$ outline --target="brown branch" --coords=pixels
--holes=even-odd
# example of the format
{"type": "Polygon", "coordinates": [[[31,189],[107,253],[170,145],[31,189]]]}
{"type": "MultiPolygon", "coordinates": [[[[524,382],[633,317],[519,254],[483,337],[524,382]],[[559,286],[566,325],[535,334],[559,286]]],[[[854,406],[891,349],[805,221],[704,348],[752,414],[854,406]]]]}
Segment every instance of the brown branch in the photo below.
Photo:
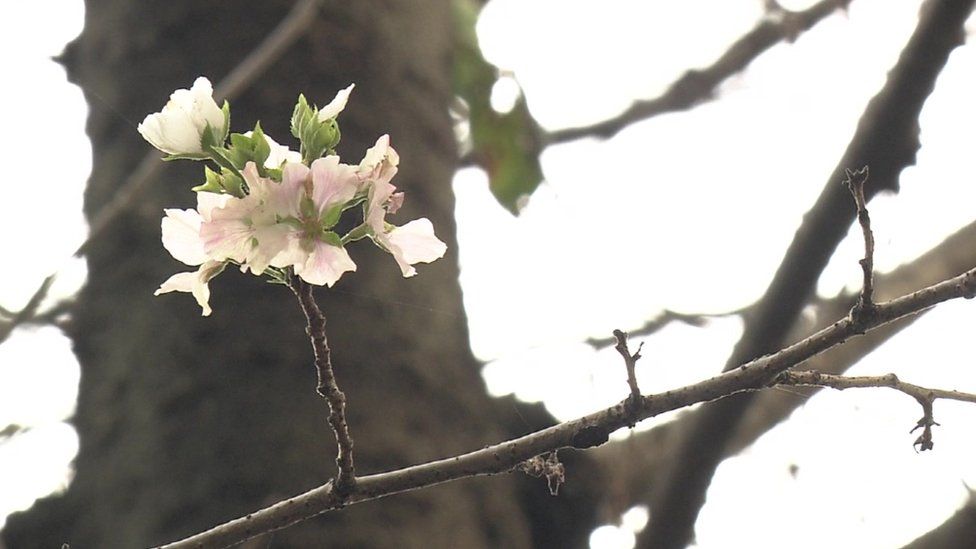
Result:
{"type": "MultiPolygon", "coordinates": [[[[813,294],[820,275],[854,219],[849,194],[836,183],[844,178],[846,167],[871,164],[872,182],[864,191],[867,200],[883,189],[897,190],[900,171],[914,162],[918,146],[918,116],[951,52],[965,39],[964,25],[973,8],[974,0],[930,0],[924,4],[917,26],[882,89],[869,103],[847,148],[817,201],[806,215],[765,293],[746,320],[742,337],[727,362],[727,370],[779,347],[804,306],[813,294]]],[[[705,493],[740,419],[753,402],[754,395],[746,394],[703,406],[669,463],[654,479],[647,479],[654,487],[650,525],[639,535],[637,547],[685,547],[691,539],[698,513],[705,500],[705,493]]]]}
{"type": "Polygon", "coordinates": [[[869,213],[866,206],[867,202],[864,193],[864,186],[869,176],[869,167],[865,165],[862,169],[854,171],[847,169],[844,183],[850,191],[854,199],[857,213],[857,218],[862,231],[865,250],[864,258],[859,261],[863,272],[863,279],[861,292],[855,310],[859,314],[869,314],[873,306],[873,259],[875,247],[875,243],[871,225],[869,213]]]}
{"type": "MultiPolygon", "coordinates": [[[[629,408],[636,410],[636,406],[640,402],[641,394],[636,378],[636,363],[641,357],[640,353],[643,346],[643,341],[639,346],[637,351],[632,355],[628,348],[627,342],[628,334],[618,329],[614,329],[613,334],[616,341],[615,348],[622,357],[624,361],[627,374],[627,380],[630,391],[630,395],[627,401],[630,405],[629,408]]],[[[630,427],[635,425],[631,422],[630,427]]]]}
{"type": "Polygon", "coordinates": [[[934,420],[932,411],[933,403],[936,399],[942,399],[976,403],[976,394],[952,390],[932,389],[901,381],[894,373],[877,376],[843,376],[823,373],[815,371],[787,371],[778,375],[774,380],[773,385],[796,386],[812,386],[827,387],[839,390],[855,388],[890,388],[903,393],[915,399],[923,409],[923,416],[912,430],[923,429],[923,433],[916,440],[914,444],[922,450],[931,450],[933,446],[931,431],[932,426],[939,425],[934,420]]]}
{"type": "Polygon", "coordinates": [[[27,303],[21,310],[14,314],[8,319],[0,320],[0,343],[4,342],[11,334],[16,327],[29,321],[35,317],[40,306],[47,294],[56,276],[55,274],[51,274],[43,280],[41,284],[35,291],[27,303]]]}
{"type": "Polygon", "coordinates": [[[848,339],[903,317],[917,313],[949,299],[976,297],[976,268],[963,274],[890,301],[876,304],[875,314],[859,323],[848,317],[776,353],[756,359],[737,368],[697,383],[661,393],[641,397],[635,413],[629,411],[628,398],[612,407],[514,439],[469,453],[389,472],[359,477],[349,492],[340,494],[332,481],[305,493],[188,538],[161,547],[168,549],[196,547],[226,547],[268,532],[283,528],[326,512],[361,502],[464,478],[510,472],[534,457],[568,447],[583,449],[601,445],[607,441],[610,433],[631,423],[694,404],[719,399],[746,391],[755,391],[766,387],[782,372],[848,339]]]}
{"type": "MultiPolygon", "coordinates": [[[[217,85],[214,92],[215,99],[233,99],[245,91],[300,37],[304,34],[315,20],[315,15],[322,0],[302,0],[298,1],[278,26],[225,77],[217,85]]],[[[162,167],[158,152],[153,149],[144,156],[130,176],[116,189],[110,202],[101,208],[90,223],[88,236],[73,253],[73,257],[79,257],[86,253],[92,242],[103,234],[122,212],[127,210],[153,180],[162,167]]],[[[0,342],[4,341],[15,327],[36,317],[36,311],[26,307],[11,320],[0,325],[0,342]]],[[[46,295],[51,282],[57,273],[53,273],[39,286],[30,301],[39,303],[46,295]]]]}
{"type": "MultiPolygon", "coordinates": [[[[742,314],[747,309],[741,309],[720,313],[700,313],[690,314],[664,309],[654,317],[644,323],[641,327],[627,331],[627,336],[638,336],[642,337],[652,335],[673,322],[680,322],[695,327],[703,327],[713,318],[719,318],[742,314]]],[[[616,345],[617,338],[612,336],[607,338],[588,338],[584,342],[597,349],[616,345]]]]}
{"type": "MultiPolygon", "coordinates": [[[[654,485],[647,483],[647,479],[654,478],[675,455],[677,444],[695,422],[700,409],[684,413],[673,421],[633,435],[623,442],[603,446],[593,452],[598,467],[607,473],[609,488],[601,495],[604,516],[619,516],[629,508],[652,500],[654,485]]],[[[888,273],[878,273],[875,277],[875,299],[885,300],[914,291],[960,273],[976,264],[976,221],[955,233],[922,255],[888,273]]],[[[820,387],[796,387],[789,391],[762,391],[744,414],[724,450],[723,457],[736,455],[777,424],[785,420],[798,408],[819,391],[820,387]]],[[[908,327],[928,311],[922,311],[887,324],[841,346],[837,346],[804,362],[804,368],[825,373],[840,374],[908,327]]],[[[813,304],[814,318],[811,322],[797,322],[791,331],[788,340],[796,341],[828,326],[833,320],[848,313],[859,297],[855,294],[844,293],[833,298],[816,300],[813,304]]]]}
{"type": "Polygon", "coordinates": [[[610,138],[629,125],[665,113],[686,110],[713,97],[716,89],[721,82],[745,69],[751,62],[773,46],[784,40],[794,41],[798,34],[811,28],[820,21],[840,8],[846,8],[851,0],[823,0],[807,9],[796,13],[777,9],[775,16],[767,15],[750,31],[735,41],[723,55],[707,68],[687,71],[657,98],[635,102],[626,111],[615,117],[590,126],[569,128],[549,132],[544,140],[547,145],[555,144],[592,136],[610,138]]]}
{"type": "Polygon", "coordinates": [[[326,399],[329,409],[328,421],[335,435],[338,447],[336,461],[338,472],[335,481],[335,493],[340,497],[351,492],[356,484],[353,456],[353,444],[345,414],[346,397],[338,386],[330,359],[331,353],[325,332],[326,321],[314,298],[313,287],[292,274],[289,285],[297,297],[307,320],[307,332],[312,342],[318,379],[316,390],[319,395],[326,399]]]}

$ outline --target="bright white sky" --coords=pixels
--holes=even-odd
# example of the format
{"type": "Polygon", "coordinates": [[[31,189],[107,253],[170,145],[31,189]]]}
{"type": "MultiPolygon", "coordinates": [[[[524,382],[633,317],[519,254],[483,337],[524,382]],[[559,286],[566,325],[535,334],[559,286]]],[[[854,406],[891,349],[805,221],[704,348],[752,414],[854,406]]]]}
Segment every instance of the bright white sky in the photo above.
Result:
{"type": "MultiPolygon", "coordinates": [[[[745,306],[761,295],[793,234],[849,140],[864,105],[879,88],[916,22],[918,0],[854,0],[849,14],[831,17],[790,45],[778,46],[721,88],[721,99],[688,112],[657,117],[606,141],[586,140],[549,148],[541,157],[546,179],[519,218],[513,218],[490,198],[483,173],[465,169],[455,180],[464,293],[475,353],[489,363],[484,373],[493,392],[546,403],[557,417],[568,419],[620,401],[626,392],[619,356],[580,344],[583,339],[637,326],[663,308],[689,312],[719,312],[745,306]]],[[[822,393],[740,456],[721,465],[698,523],[698,547],[895,547],[939,524],[965,500],[966,484],[976,486],[975,406],[937,403],[936,451],[916,454],[908,431],[921,413],[910,398],[881,391],[822,393]],[[811,516],[824,528],[809,528],[811,516]]],[[[653,97],[686,68],[708,64],[761,17],[761,0],[664,2],[613,0],[594,10],[590,2],[550,0],[492,0],[478,27],[486,57],[518,78],[535,117],[548,128],[591,123],[619,113],[635,98],[653,97]]],[[[69,155],[57,175],[32,177],[29,184],[7,184],[0,207],[0,235],[0,255],[17,264],[2,275],[0,306],[18,309],[43,277],[62,267],[61,292],[71,292],[84,277],[83,263],[64,261],[85,233],[79,205],[91,154],[83,135],[85,107],[79,90],[65,83],[63,70],[47,60],[81,29],[81,1],[49,0],[11,4],[0,36],[4,67],[28,86],[5,86],[0,115],[13,130],[0,135],[6,151],[50,142],[49,128],[56,127],[69,155]],[[46,224],[36,222],[37,187],[44,184],[46,224]],[[23,34],[29,22],[44,20],[45,33],[23,34]]],[[[901,194],[876,198],[871,205],[881,271],[910,260],[974,218],[973,121],[976,117],[976,53],[968,46],[955,52],[923,114],[919,164],[903,173],[901,194]]],[[[62,484],[78,440],[64,420],[72,413],[79,374],[68,343],[54,328],[18,330],[0,349],[0,427],[12,423],[31,425],[33,430],[0,446],[0,517],[62,484]]],[[[894,372],[915,383],[976,392],[967,340],[975,309],[968,301],[939,307],[853,369],[858,374],[894,372]]],[[[701,329],[675,325],[648,339],[638,373],[644,392],[669,388],[719,372],[742,328],[737,319],[723,319],[701,329]]],[[[820,292],[830,295],[859,282],[860,235],[852,234],[820,281],[820,292]]],[[[620,528],[606,526],[593,535],[594,547],[629,547],[642,514],[634,511],[620,528]]],[[[510,86],[500,85],[497,98],[502,105],[510,86]]]]}

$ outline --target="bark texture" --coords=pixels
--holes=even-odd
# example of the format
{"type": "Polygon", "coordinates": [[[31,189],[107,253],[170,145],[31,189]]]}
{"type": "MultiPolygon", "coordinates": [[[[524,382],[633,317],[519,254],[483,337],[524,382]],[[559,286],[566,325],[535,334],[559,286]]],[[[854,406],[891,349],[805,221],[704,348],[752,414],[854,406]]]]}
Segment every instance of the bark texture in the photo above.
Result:
{"type": "MultiPolygon", "coordinates": [[[[161,247],[159,221],[163,207],[190,207],[195,199],[188,188],[201,182],[200,166],[180,161],[166,167],[154,185],[88,250],[89,282],[80,295],[70,330],[83,369],[76,423],[81,439],[75,479],[66,495],[39,502],[31,511],[10,518],[4,536],[10,547],[137,547],[172,541],[325,482],[334,472],[335,442],[326,422],[327,404],[315,394],[315,371],[301,311],[288,289],[266,284],[252,276],[227,271],[213,286],[214,316],[201,319],[197,306],[187,294],[153,297],[153,290],[170,274],[183,268],[161,247]]],[[[360,271],[346,275],[333,291],[319,291],[338,380],[349,399],[348,418],[356,444],[357,471],[377,472],[477,448],[510,436],[506,421],[518,422],[511,403],[490,401],[470,351],[461,300],[450,183],[457,160],[447,106],[451,98],[451,12],[448,0],[325,2],[309,32],[258,81],[233,102],[232,130],[249,130],[260,115],[263,129],[280,141],[290,139],[287,123],[299,91],[322,106],[351,81],[358,85],[341,120],[343,135],[338,152],[353,164],[381,133],[390,133],[403,162],[395,183],[408,194],[396,221],[428,216],[449,248],[447,258],[420,269],[420,275],[404,281],[392,257],[364,244],[351,250],[360,271]]],[[[162,106],[170,92],[205,74],[218,81],[285,15],[293,3],[174,0],[88,0],[84,32],[63,55],[71,80],[83,87],[91,107],[88,129],[96,157],[84,204],[89,219],[107,202],[147,149],[133,123],[162,106]]],[[[511,477],[466,481],[342,510],[273,535],[273,547],[486,547],[577,546],[585,540],[592,520],[585,505],[558,517],[529,501],[548,496],[542,482],[511,477]]]]}

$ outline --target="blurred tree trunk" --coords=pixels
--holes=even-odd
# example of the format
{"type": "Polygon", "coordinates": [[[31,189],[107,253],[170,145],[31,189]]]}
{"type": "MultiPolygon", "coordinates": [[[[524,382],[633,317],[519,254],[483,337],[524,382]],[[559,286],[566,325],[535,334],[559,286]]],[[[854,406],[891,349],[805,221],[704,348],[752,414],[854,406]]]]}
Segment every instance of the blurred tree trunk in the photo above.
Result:
{"type": "MultiPolygon", "coordinates": [[[[89,282],[80,295],[70,330],[83,371],[76,421],[81,440],[74,481],[66,495],[42,501],[30,512],[11,517],[5,535],[10,547],[135,547],[172,541],[323,483],[333,474],[334,440],[325,420],[326,403],[314,393],[315,375],[300,308],[289,290],[229,270],[213,284],[213,317],[201,319],[197,306],[187,294],[152,297],[153,290],[173,272],[189,269],[170,258],[159,242],[159,222],[163,207],[191,207],[195,198],[188,188],[201,182],[200,165],[169,164],[153,184],[88,252],[89,282]]],[[[403,162],[395,183],[408,194],[399,222],[426,215],[450,249],[445,259],[421,268],[418,276],[404,281],[391,257],[366,244],[351,250],[359,272],[347,274],[334,290],[319,290],[340,385],[346,390],[359,473],[377,472],[474,449],[509,436],[498,403],[489,400],[470,350],[460,292],[450,183],[457,160],[447,106],[451,99],[452,19],[448,0],[388,1],[327,2],[309,31],[233,104],[232,130],[244,132],[260,117],[263,128],[281,142],[290,141],[287,122],[299,91],[321,106],[352,81],[358,84],[341,119],[343,137],[338,149],[346,162],[355,163],[379,135],[389,132],[403,162]]],[[[91,107],[88,129],[96,156],[84,207],[90,219],[113,195],[147,150],[133,124],[162,106],[171,92],[206,74],[216,82],[262,40],[293,4],[285,1],[235,2],[88,0],[85,31],[63,56],[71,79],[83,87],[91,107]]],[[[549,500],[568,510],[561,515],[527,502],[546,493],[544,482],[510,478],[471,480],[352,507],[274,534],[273,547],[482,547],[575,546],[583,543],[593,522],[587,505],[572,505],[572,479],[562,500],[549,500]]]]}

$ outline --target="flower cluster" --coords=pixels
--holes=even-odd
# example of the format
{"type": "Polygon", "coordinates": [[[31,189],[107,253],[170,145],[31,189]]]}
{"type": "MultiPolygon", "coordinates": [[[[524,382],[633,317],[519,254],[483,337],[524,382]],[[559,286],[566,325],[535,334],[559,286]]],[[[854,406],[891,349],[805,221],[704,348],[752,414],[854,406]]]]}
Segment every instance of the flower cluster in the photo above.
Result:
{"type": "Polygon", "coordinates": [[[424,217],[399,226],[388,223],[385,216],[395,213],[403,202],[403,194],[390,182],[398,171],[399,157],[386,134],[380,137],[358,165],[343,164],[334,151],[340,136],[336,118],[345,106],[353,85],[339,92],[331,103],[319,110],[300,96],[291,120],[292,134],[301,142],[301,151],[293,151],[264,134],[259,124],[246,134],[229,134],[230,105],[216,106],[210,82],[201,76],[189,90],[177,90],[161,112],[148,115],[137,129],[150,143],[173,158],[213,160],[220,171],[205,168],[205,183],[192,189],[197,192],[197,209],[166,209],[161,225],[163,245],[175,259],[198,269],[173,275],[160,286],[155,295],[173,291],[190,292],[201,306],[204,316],[211,314],[209,282],[231,264],[257,275],[265,275],[281,283],[293,274],[312,284],[333,286],[344,273],[357,269],[345,246],[366,237],[393,256],[405,278],[417,274],[413,264],[431,262],[443,256],[447,246],[435,236],[431,222],[424,217]],[[360,206],[363,221],[342,236],[335,230],[344,212],[360,206]]]}

